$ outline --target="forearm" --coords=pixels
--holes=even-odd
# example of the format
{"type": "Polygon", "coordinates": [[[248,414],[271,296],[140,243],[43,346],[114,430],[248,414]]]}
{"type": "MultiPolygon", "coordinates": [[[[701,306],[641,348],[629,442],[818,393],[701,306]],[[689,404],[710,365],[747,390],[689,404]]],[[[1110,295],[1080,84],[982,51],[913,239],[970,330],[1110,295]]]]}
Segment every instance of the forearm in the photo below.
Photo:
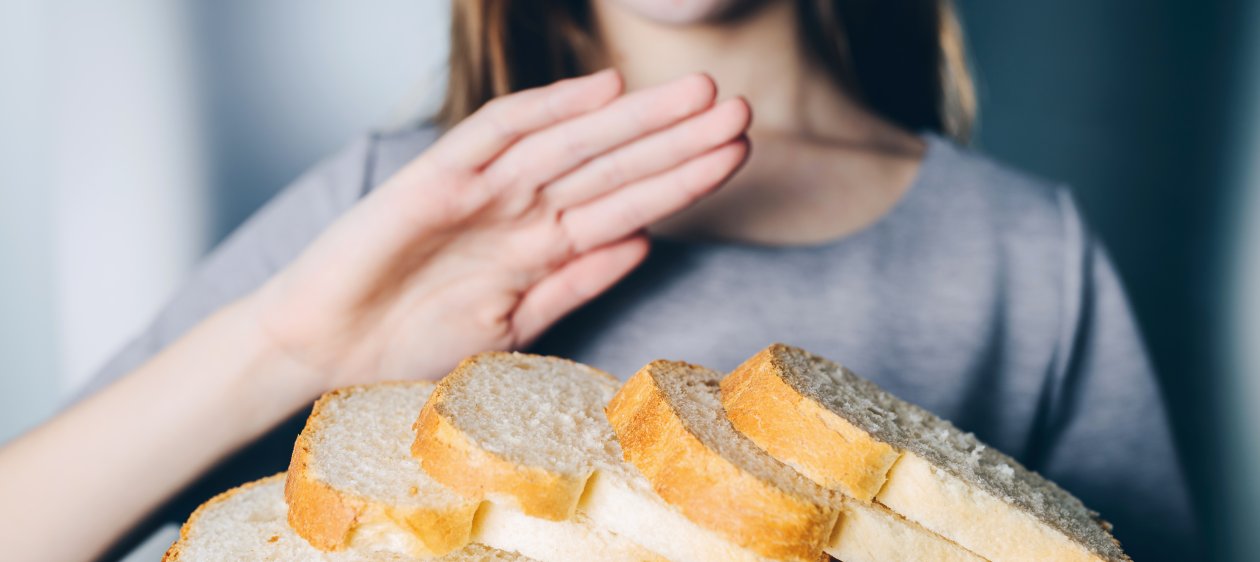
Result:
{"type": "Polygon", "coordinates": [[[318,379],[270,347],[243,304],[234,304],[215,314],[149,362],[114,385],[75,406],[37,430],[0,449],[0,520],[7,522],[0,530],[8,556],[21,560],[84,560],[97,554],[135,522],[223,456],[266,431],[319,393],[318,379]]]}

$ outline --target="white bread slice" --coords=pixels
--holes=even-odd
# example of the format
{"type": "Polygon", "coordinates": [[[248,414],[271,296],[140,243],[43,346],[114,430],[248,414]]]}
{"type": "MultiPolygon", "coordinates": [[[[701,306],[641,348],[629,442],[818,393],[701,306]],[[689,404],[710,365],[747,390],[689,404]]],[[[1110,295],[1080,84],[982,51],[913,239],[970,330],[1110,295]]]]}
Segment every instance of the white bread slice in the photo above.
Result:
{"type": "MultiPolygon", "coordinates": [[[[626,550],[625,541],[579,518],[563,521],[541,520],[460,495],[426,475],[409,450],[415,436],[410,423],[435,389],[431,382],[408,382],[343,388],[326,394],[317,403],[295,446],[286,489],[291,526],[315,545],[326,550],[364,545],[419,556],[445,553],[473,541],[496,548],[519,552],[547,562],[560,562],[589,559],[591,553],[607,551],[615,554],[626,550]]],[[[642,551],[631,545],[634,553],[642,551]]]]}
{"type": "Polygon", "coordinates": [[[732,424],[769,453],[820,484],[861,500],[875,502],[993,562],[1012,560],[1119,561],[1128,560],[1106,524],[1066,491],[923,409],[903,401],[831,361],[790,346],[774,344],[746,361],[722,382],[722,400],[732,424]]]}
{"type": "Polygon", "coordinates": [[[983,562],[978,556],[880,507],[847,500],[814,484],[764,452],[736,430],[726,417],[720,402],[719,382],[723,375],[706,368],[679,362],[655,361],[637,372],[610,403],[607,411],[629,459],[640,469],[666,500],[679,506],[693,519],[730,537],[753,537],[747,544],[773,559],[817,559],[820,550],[847,562],[880,562],[890,560],[927,560],[953,562],[983,562]]]}
{"type": "MultiPolygon", "coordinates": [[[[430,476],[473,498],[484,498],[507,511],[520,511],[545,519],[562,520],[577,514],[656,554],[640,554],[646,559],[661,559],[656,553],[676,562],[711,560],[759,562],[765,558],[693,523],[678,510],[663,501],[639,473],[625,462],[603,408],[616,391],[619,383],[606,373],[568,360],[517,353],[487,353],[468,358],[440,383],[416,422],[416,439],[412,450],[430,476]]],[[[601,553],[600,560],[613,560],[612,553],[601,553]]]]}
{"type": "Polygon", "coordinates": [[[212,562],[245,560],[299,562],[366,562],[373,561],[406,562],[424,560],[439,562],[526,562],[531,559],[516,554],[479,545],[471,545],[436,558],[419,558],[386,551],[375,551],[365,546],[347,548],[337,552],[324,552],[313,547],[287,525],[286,506],[284,499],[284,475],[280,474],[234,488],[213,498],[198,508],[181,528],[180,537],[165,554],[163,562],[212,562]]]}
{"type": "Polygon", "coordinates": [[[847,562],[925,561],[940,562],[985,562],[983,558],[877,504],[867,505],[846,498],[839,525],[825,552],[837,559],[847,562]]]}
{"type": "Polygon", "coordinates": [[[349,387],[332,391],[319,398],[294,446],[286,487],[289,523],[297,533],[322,550],[338,550],[363,544],[388,545],[397,552],[426,556],[442,554],[468,544],[478,502],[469,500],[428,477],[407,450],[411,440],[410,419],[428,398],[434,386],[430,381],[349,387]]]}

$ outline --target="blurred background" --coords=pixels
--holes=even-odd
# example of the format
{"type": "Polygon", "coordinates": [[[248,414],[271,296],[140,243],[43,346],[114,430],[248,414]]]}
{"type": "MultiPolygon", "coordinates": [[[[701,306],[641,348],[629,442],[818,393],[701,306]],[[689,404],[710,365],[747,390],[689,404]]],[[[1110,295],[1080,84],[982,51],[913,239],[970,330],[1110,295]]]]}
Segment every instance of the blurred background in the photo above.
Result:
{"type": "MultiPolygon", "coordinates": [[[[431,110],[442,92],[448,13],[446,2],[294,0],[159,1],[7,0],[0,6],[0,443],[48,417],[123,342],[140,329],[203,253],[299,173],[366,130],[395,127],[431,110]]],[[[1028,2],[958,0],[981,93],[981,122],[975,147],[1019,168],[1071,184],[1121,270],[1161,377],[1214,560],[1255,560],[1260,551],[1260,381],[1260,33],[1260,2],[1141,0],[1028,2]]]]}

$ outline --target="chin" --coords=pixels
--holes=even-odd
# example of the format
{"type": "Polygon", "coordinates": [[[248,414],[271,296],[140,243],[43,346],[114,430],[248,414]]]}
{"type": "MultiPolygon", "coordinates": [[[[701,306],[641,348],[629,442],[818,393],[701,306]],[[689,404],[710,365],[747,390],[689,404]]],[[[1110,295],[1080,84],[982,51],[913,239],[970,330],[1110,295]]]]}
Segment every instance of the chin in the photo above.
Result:
{"type": "Polygon", "coordinates": [[[765,3],[766,0],[597,0],[618,5],[622,9],[659,23],[675,25],[682,25],[713,22],[735,17],[753,7],[765,3]]]}

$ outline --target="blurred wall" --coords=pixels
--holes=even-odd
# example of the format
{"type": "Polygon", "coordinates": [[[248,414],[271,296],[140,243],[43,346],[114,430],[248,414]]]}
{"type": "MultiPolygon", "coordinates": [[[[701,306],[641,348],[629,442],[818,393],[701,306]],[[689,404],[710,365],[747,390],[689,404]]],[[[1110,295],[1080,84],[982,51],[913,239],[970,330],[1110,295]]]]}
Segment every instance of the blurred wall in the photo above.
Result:
{"type": "Polygon", "coordinates": [[[216,195],[209,237],[216,241],[310,165],[372,128],[390,127],[425,111],[439,99],[443,88],[449,20],[447,1],[375,0],[371,2],[339,2],[332,0],[219,0],[193,3],[194,21],[191,31],[198,55],[209,156],[216,195]]]}
{"type": "MultiPolygon", "coordinates": [[[[1224,412],[1225,453],[1221,473],[1226,482],[1222,518],[1227,531],[1225,538],[1230,558],[1236,560],[1255,559],[1260,550],[1260,471],[1260,381],[1260,70],[1260,34],[1250,33],[1248,44],[1244,46],[1241,68],[1254,70],[1239,75],[1237,124],[1228,153],[1233,161],[1227,171],[1235,191],[1223,216],[1227,237],[1225,249],[1228,284],[1216,304],[1226,311],[1228,335],[1216,349],[1226,358],[1226,375],[1219,389],[1224,412]]],[[[1250,30],[1260,29],[1260,5],[1253,4],[1250,11],[1240,14],[1250,30]]]]}
{"type": "Polygon", "coordinates": [[[56,374],[58,368],[55,320],[57,310],[54,286],[54,205],[49,183],[48,139],[45,118],[48,114],[45,81],[47,59],[43,52],[45,18],[39,0],[10,0],[0,12],[0,85],[0,128],[0,443],[52,412],[58,393],[56,374]]]}
{"type": "Polygon", "coordinates": [[[366,4],[318,0],[171,2],[156,0],[13,0],[0,4],[0,150],[4,173],[0,194],[0,443],[52,413],[67,391],[80,385],[122,343],[140,330],[201,255],[249,213],[314,162],[372,127],[387,127],[421,111],[441,91],[448,17],[446,3],[379,0],[366,4]]]}
{"type": "Polygon", "coordinates": [[[161,298],[179,284],[206,244],[205,204],[214,198],[206,181],[205,146],[192,45],[185,39],[189,3],[181,2],[63,0],[45,3],[50,114],[46,124],[52,137],[50,188],[54,203],[55,259],[60,388],[76,387],[157,309],[161,298]]]}

